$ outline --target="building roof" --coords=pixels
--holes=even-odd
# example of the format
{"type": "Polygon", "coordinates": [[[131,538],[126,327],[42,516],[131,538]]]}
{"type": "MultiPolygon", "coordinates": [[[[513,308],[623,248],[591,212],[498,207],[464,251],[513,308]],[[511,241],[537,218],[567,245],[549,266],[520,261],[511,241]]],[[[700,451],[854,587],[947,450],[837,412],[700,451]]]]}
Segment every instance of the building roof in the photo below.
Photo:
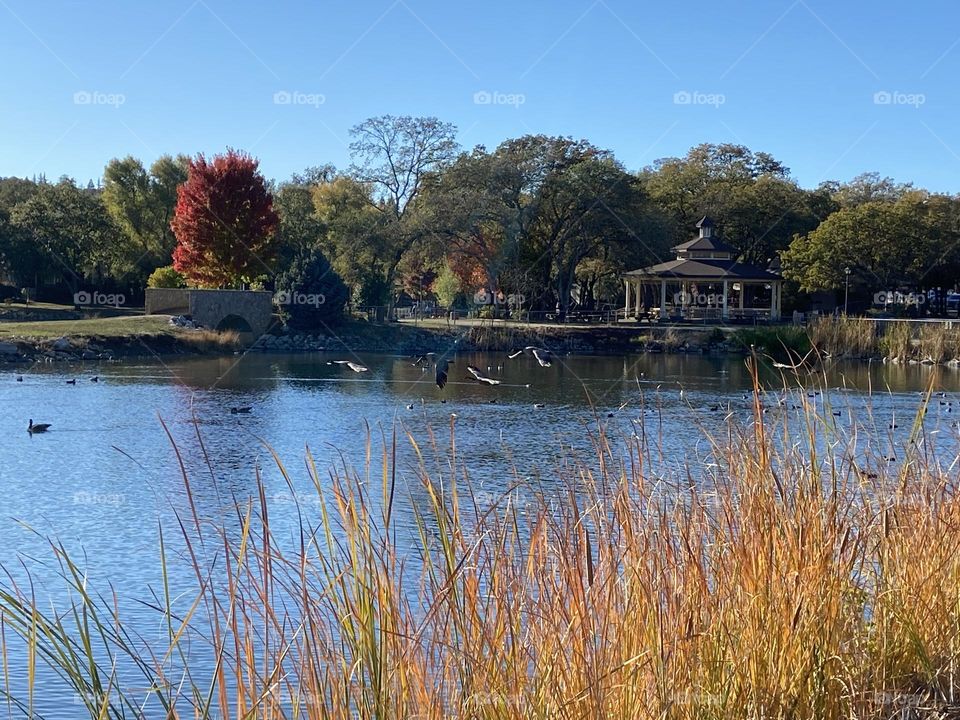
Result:
{"type": "Polygon", "coordinates": [[[757,266],[724,259],[697,259],[680,258],[666,262],[627,272],[625,276],[675,279],[726,280],[749,280],[772,281],[781,279],[779,275],[757,266]]]}
{"type": "Polygon", "coordinates": [[[724,253],[735,255],[737,252],[735,248],[724,243],[717,236],[710,236],[708,237],[698,237],[673,247],[672,249],[679,253],[694,251],[702,251],[724,253]]]}

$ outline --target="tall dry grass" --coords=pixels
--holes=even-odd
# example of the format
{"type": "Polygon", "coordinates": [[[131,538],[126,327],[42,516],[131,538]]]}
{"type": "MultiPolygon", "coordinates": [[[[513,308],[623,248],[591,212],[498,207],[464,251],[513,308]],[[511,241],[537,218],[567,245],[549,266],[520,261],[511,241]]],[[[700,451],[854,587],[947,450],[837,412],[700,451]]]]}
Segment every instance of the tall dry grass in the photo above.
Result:
{"type": "Polygon", "coordinates": [[[960,359],[960,330],[950,328],[944,323],[924,323],[892,322],[881,324],[868,318],[822,316],[810,324],[808,331],[812,344],[820,350],[836,356],[861,357],[883,357],[896,362],[914,361],[940,363],[960,359]]]}
{"type": "Polygon", "coordinates": [[[51,546],[76,597],[72,612],[53,615],[29,588],[6,583],[0,595],[3,638],[20,637],[29,647],[28,659],[4,653],[4,665],[46,662],[89,703],[81,711],[90,717],[135,717],[142,700],[116,680],[116,657],[137,666],[151,692],[149,717],[432,719],[451,718],[795,718],[826,719],[892,717],[903,709],[954,712],[960,632],[960,508],[955,479],[913,449],[895,469],[866,468],[852,445],[839,444],[822,457],[817,438],[834,437],[831,423],[808,412],[807,435],[774,442],[758,399],[753,425],[713,441],[718,473],[710,484],[656,475],[640,442],[623,456],[600,431],[590,463],[570,459],[564,493],[520,503],[510,489],[494,502],[477,500],[455,454],[446,469],[411,438],[393,442],[359,475],[307,466],[319,500],[319,518],[301,508],[300,542],[291,550],[272,533],[266,488],[237,506],[239,530],[229,531],[195,514],[180,518],[197,585],[187,611],[175,611],[166,586],[155,601],[167,641],[148,651],[126,631],[112,601],[96,599],[81,570],[57,543],[51,546]],[[421,459],[414,482],[416,542],[398,540],[396,523],[404,486],[397,477],[395,442],[410,442],[421,459]],[[215,668],[212,681],[203,681],[200,667],[215,668]]]}
{"type": "Polygon", "coordinates": [[[810,324],[808,331],[812,344],[820,350],[836,356],[867,357],[877,354],[880,348],[877,322],[866,318],[821,316],[810,324]]]}

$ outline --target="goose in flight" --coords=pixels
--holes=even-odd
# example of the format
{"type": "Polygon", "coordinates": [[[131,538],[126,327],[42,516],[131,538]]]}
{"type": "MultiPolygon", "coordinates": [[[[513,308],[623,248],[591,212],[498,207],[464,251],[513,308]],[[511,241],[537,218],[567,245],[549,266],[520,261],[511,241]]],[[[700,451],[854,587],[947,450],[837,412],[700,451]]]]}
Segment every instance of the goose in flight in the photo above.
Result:
{"type": "Polygon", "coordinates": [[[534,357],[542,367],[550,367],[552,364],[552,354],[547,350],[533,346],[527,346],[522,349],[515,350],[508,355],[508,358],[513,359],[523,354],[532,354],[534,357]]]}
{"type": "Polygon", "coordinates": [[[333,364],[340,365],[346,365],[350,369],[356,373],[368,372],[370,370],[366,366],[347,360],[335,360],[327,362],[328,366],[333,364]]]}
{"type": "Polygon", "coordinates": [[[467,365],[467,369],[476,381],[493,386],[501,384],[500,380],[489,377],[476,367],[471,365],[467,365]]]}
{"type": "Polygon", "coordinates": [[[41,423],[35,424],[31,418],[28,425],[28,433],[32,434],[37,433],[43,433],[47,431],[52,425],[47,423],[41,423]]]}
{"type": "Polygon", "coordinates": [[[443,390],[448,380],[449,360],[445,359],[437,359],[436,353],[430,352],[419,356],[413,364],[416,366],[422,366],[427,367],[431,364],[435,366],[435,380],[439,389],[443,390]]]}
{"type": "Polygon", "coordinates": [[[795,364],[787,364],[779,362],[773,362],[773,367],[780,369],[798,370],[805,364],[807,359],[813,351],[812,348],[800,361],[795,364]]]}

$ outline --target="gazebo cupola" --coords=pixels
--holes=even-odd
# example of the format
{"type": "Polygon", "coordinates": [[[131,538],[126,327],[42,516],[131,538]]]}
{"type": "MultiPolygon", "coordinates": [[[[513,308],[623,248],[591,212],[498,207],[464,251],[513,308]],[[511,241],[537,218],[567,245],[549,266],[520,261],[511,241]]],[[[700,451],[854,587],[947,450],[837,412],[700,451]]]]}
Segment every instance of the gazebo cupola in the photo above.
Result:
{"type": "Polygon", "coordinates": [[[737,250],[723,243],[715,233],[715,227],[713,222],[708,216],[704,216],[696,225],[699,232],[698,237],[674,247],[678,260],[687,259],[702,259],[733,260],[737,250]]]}

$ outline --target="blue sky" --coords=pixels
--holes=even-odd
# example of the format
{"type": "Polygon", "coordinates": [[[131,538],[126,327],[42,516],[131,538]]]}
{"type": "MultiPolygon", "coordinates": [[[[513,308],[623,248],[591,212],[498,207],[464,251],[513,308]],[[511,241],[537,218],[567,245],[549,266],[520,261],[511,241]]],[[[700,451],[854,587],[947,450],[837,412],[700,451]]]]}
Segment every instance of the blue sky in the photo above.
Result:
{"type": "Polygon", "coordinates": [[[370,116],[384,114],[434,115],[457,124],[465,148],[535,132],[583,137],[612,150],[631,171],[702,142],[735,142],[776,155],[804,187],[872,170],[939,191],[960,193],[960,98],[955,80],[960,74],[960,8],[954,0],[920,0],[910,3],[815,0],[742,0],[736,3],[585,0],[454,2],[447,0],[365,0],[350,2],[171,0],[165,2],[0,0],[0,103],[0,175],[97,178],[109,158],[131,154],[149,162],[162,153],[214,153],[229,146],[253,152],[267,177],[281,179],[312,164],[348,165],[349,127],[370,116]]]}

